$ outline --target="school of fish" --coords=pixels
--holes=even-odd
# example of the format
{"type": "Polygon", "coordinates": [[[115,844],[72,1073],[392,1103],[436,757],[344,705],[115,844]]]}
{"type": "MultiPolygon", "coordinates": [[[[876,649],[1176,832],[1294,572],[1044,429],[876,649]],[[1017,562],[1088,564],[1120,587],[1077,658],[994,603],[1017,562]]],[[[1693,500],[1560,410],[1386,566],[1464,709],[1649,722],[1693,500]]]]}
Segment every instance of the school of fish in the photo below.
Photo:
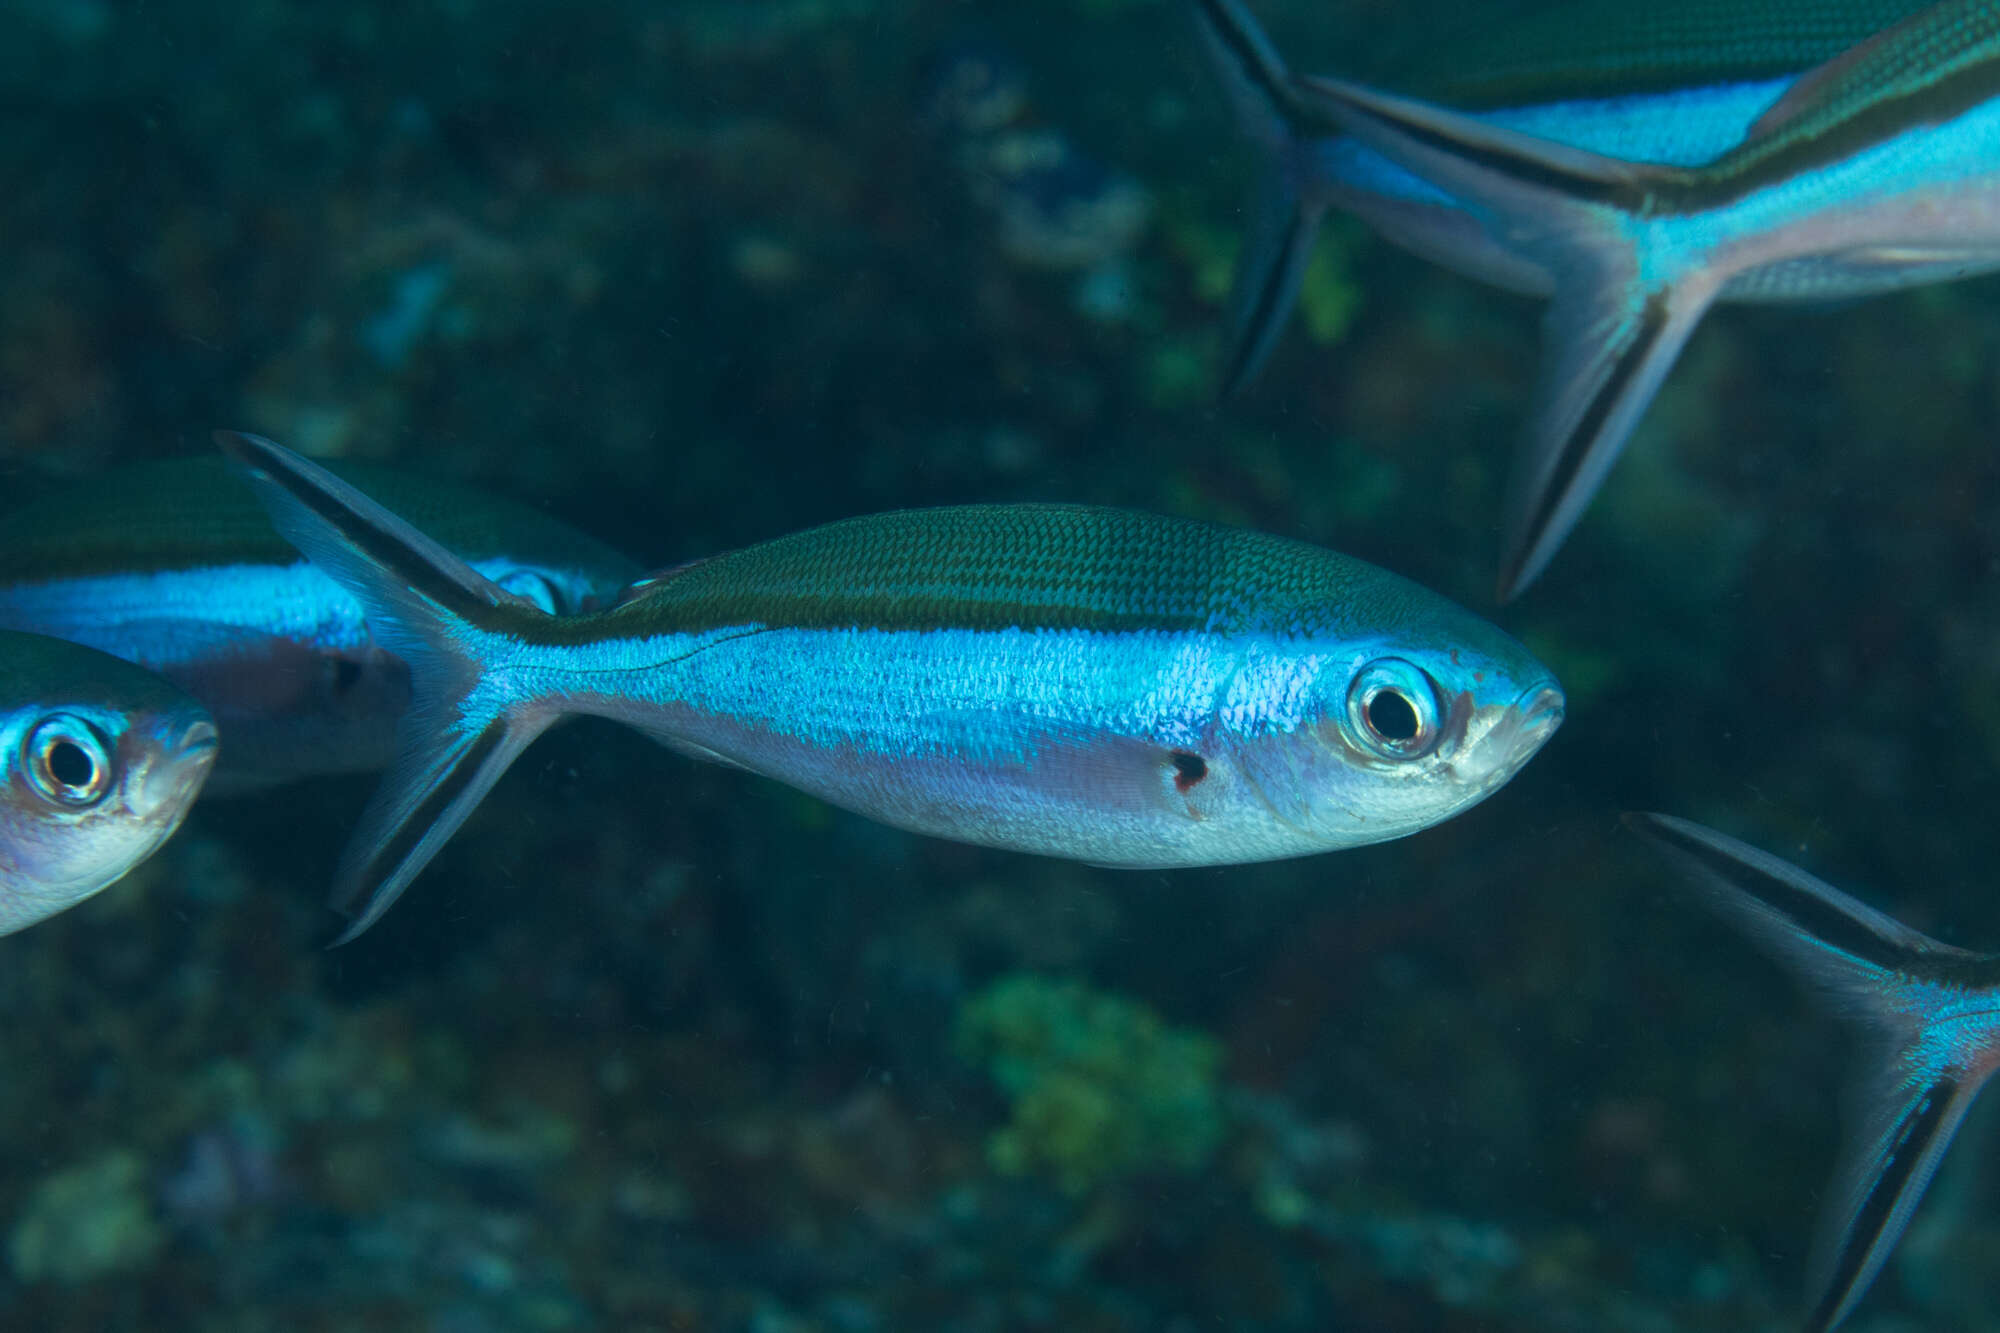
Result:
{"type": "MultiPolygon", "coordinates": [[[[30,926],[109,887],[169,839],[199,794],[254,790],[319,774],[387,770],[333,879],[347,941],[377,922],[536,737],[567,716],[605,716],[688,756],[756,773],[890,825],[924,835],[1113,867],[1216,866],[1314,854],[1414,835],[1495,794],[1548,741],[1565,717],[1562,687],[1525,647],[1483,618],[1380,568],[1287,538],[1114,508],[990,504],[857,517],[655,573],[529,508],[433,480],[318,464],[257,436],[220,432],[216,457],[130,470],[0,519],[0,935],[30,926]]],[[[1774,10],[1716,6],[1697,31],[1638,7],[1584,28],[1557,6],[1514,48],[1459,58],[1415,90],[1292,73],[1243,0],[1186,0],[1241,129],[1266,166],[1232,301],[1226,391],[1246,387],[1279,340],[1327,210],[1353,212],[1392,242],[1485,283],[1547,299],[1541,377],[1512,473],[1497,588],[1505,602],[1535,582],[1579,521],[1704,313],[1717,302],[1826,302],[2000,269],[2000,2],[1820,1],[1774,10]]],[[[1822,1221],[1805,1329],[1823,1333],[1849,1317],[1895,1246],[1969,1107],[2000,1061],[2000,958],[1939,944],[1750,845],[1666,814],[1626,816],[1710,906],[1877,1038],[1822,1221]]]]}

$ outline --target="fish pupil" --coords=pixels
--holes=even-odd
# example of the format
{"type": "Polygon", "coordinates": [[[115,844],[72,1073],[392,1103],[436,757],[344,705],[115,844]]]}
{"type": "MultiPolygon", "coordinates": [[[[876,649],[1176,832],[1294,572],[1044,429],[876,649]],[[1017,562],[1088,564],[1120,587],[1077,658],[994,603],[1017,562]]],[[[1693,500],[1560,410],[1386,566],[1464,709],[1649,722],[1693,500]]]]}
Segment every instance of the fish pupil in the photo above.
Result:
{"type": "Polygon", "coordinates": [[[1415,707],[1407,697],[1398,691],[1385,689],[1376,694],[1366,705],[1367,718],[1370,726],[1381,739],[1392,742],[1404,742],[1413,739],[1420,729],[1420,723],[1415,707]]]}
{"type": "Polygon", "coordinates": [[[95,774],[95,763],[83,748],[71,741],[59,740],[50,746],[46,758],[48,772],[59,783],[67,787],[82,788],[90,786],[95,774]]]}

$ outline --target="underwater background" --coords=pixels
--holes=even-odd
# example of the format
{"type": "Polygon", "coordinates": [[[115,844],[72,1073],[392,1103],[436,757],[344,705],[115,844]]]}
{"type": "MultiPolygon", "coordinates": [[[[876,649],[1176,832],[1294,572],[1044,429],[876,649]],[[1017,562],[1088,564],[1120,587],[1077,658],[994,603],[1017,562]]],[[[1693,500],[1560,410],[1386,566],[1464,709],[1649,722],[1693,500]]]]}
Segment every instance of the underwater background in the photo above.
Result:
{"type": "MultiPolygon", "coordinates": [[[[1105,871],[905,835],[594,722],[539,742],[388,919],[337,951],[322,896],[373,780],[345,778],[199,806],[180,835],[117,888],[0,946],[0,1329],[869,1332],[873,1330],[1784,1329],[1794,1321],[1814,1213],[1835,1152],[1849,1037],[1616,826],[1621,809],[1661,809],[1738,833],[1949,942],[2000,949],[2000,284],[1976,280],[1827,309],[1730,307],[1705,321],[1598,501],[1539,584],[1505,609],[1490,598],[1502,477],[1534,382],[1539,308],[1416,260],[1344,217],[1329,221],[1295,321],[1248,395],[1216,401],[1228,278],[1254,168],[1183,13],[1149,0],[694,0],[657,4],[12,1],[0,17],[0,454],[8,505],[139,460],[207,453],[213,428],[251,429],[317,456],[382,460],[525,499],[655,567],[878,509],[976,501],[1067,499],[1203,517],[1308,539],[1405,573],[1516,632],[1564,681],[1568,724],[1493,800],[1410,840],[1292,862],[1177,873],[1105,871]]],[[[2000,1329],[2000,1200],[1978,1171],[1993,1139],[1972,1126],[1852,1329],[2000,1329]]],[[[1294,64],[1387,80],[1534,3],[1257,0],[1294,64]]]]}

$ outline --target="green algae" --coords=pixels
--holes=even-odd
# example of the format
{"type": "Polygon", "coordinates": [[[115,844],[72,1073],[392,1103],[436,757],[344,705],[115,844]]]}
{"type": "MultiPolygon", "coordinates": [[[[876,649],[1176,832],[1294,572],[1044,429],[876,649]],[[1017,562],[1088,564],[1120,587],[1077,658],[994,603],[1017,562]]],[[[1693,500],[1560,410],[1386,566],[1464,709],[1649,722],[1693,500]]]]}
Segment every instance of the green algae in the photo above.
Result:
{"type": "Polygon", "coordinates": [[[9,1255],[15,1276],[23,1282],[51,1281],[70,1286],[147,1265],[163,1246],[166,1237],[147,1199],[145,1166],[135,1153],[117,1149],[94,1159],[56,1171],[37,1184],[9,1238],[9,1255]]]}
{"type": "Polygon", "coordinates": [[[1136,1001],[1091,990],[1080,982],[1024,973],[1000,979],[965,1005],[959,1016],[956,1038],[961,1056],[983,1069],[1011,1102],[1011,1120],[987,1140],[987,1160],[1000,1174],[1044,1176],[1068,1194],[1081,1195],[1146,1171],[1196,1171],[1208,1161],[1221,1139],[1224,1120],[1218,1097],[1219,1046],[1206,1035],[1175,1029],[1136,1001]]]}
{"type": "Polygon", "coordinates": [[[1313,342],[1324,347],[1343,341],[1362,307],[1362,291],[1353,274],[1353,244],[1345,227],[1331,225],[1324,230],[1303,275],[1298,300],[1304,325],[1313,342]]]}

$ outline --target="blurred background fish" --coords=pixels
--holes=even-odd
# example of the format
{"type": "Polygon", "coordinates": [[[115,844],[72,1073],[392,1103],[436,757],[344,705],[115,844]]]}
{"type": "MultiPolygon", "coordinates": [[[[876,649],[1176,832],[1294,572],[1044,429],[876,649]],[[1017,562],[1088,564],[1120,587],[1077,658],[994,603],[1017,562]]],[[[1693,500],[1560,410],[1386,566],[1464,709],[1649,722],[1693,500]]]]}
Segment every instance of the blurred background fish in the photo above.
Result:
{"type": "Polygon", "coordinates": [[[0,935],[19,931],[99,893],[153,853],[179,826],[217,759],[217,732],[198,702],[156,676],[93,649],[37,635],[0,631],[0,919],[0,935]]]}
{"type": "MultiPolygon", "coordinates": [[[[223,736],[222,755],[210,787],[220,793],[259,788],[310,776],[381,768],[393,757],[396,723],[411,698],[407,668],[372,637],[356,602],[279,538],[243,481],[217,459],[201,458],[136,466],[37,498],[0,518],[0,628],[57,636],[113,654],[169,679],[207,706],[223,736]]],[[[434,524],[436,534],[500,586],[550,612],[578,612],[607,601],[638,568],[602,544],[531,508],[468,487],[361,465],[348,470],[434,524]]]]}

